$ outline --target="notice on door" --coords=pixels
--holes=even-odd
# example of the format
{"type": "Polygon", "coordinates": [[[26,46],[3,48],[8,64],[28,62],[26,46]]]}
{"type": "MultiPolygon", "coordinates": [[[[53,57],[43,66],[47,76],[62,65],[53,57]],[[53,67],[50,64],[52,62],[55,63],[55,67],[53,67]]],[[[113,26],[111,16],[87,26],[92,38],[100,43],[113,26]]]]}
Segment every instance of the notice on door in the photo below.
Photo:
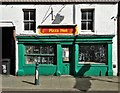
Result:
{"type": "Polygon", "coordinates": [[[69,48],[62,48],[63,61],[69,61],[69,48]]]}

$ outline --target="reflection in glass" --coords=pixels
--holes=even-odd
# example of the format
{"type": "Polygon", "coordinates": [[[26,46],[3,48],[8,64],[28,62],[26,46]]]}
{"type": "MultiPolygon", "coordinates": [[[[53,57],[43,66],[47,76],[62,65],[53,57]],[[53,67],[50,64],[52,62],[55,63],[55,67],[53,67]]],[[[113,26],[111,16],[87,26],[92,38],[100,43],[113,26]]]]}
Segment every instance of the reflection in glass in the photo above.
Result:
{"type": "Polygon", "coordinates": [[[26,63],[29,64],[34,64],[35,62],[39,62],[41,64],[53,64],[54,62],[54,57],[42,57],[30,56],[26,56],[26,63]]]}
{"type": "Polygon", "coordinates": [[[30,24],[30,30],[34,30],[35,28],[35,22],[28,23],[30,24]]]}
{"type": "Polygon", "coordinates": [[[43,54],[54,54],[54,47],[51,45],[43,45],[39,46],[26,46],[26,53],[29,54],[40,54],[38,53],[43,54]]]}
{"type": "Polygon", "coordinates": [[[34,11],[30,11],[30,20],[35,20],[35,12],[34,11]]]}
{"type": "Polygon", "coordinates": [[[35,57],[33,56],[26,56],[26,63],[29,64],[34,64],[35,62],[35,57]]]}
{"type": "Polygon", "coordinates": [[[88,22],[88,30],[93,30],[93,23],[92,22],[88,22]]]}
{"type": "Polygon", "coordinates": [[[82,22],[81,25],[82,30],[86,30],[87,29],[86,26],[87,25],[86,22],[82,22]]]}
{"type": "Polygon", "coordinates": [[[83,11],[82,14],[82,20],[86,20],[87,18],[87,12],[83,11]]]}
{"type": "Polygon", "coordinates": [[[29,22],[25,22],[24,25],[25,30],[29,30],[29,22]]]}
{"type": "Polygon", "coordinates": [[[107,46],[105,45],[79,45],[79,62],[84,62],[97,63],[106,63],[107,61],[107,46]]]}
{"type": "Polygon", "coordinates": [[[35,20],[36,22],[35,17],[35,10],[34,9],[28,10],[30,9],[24,9],[24,30],[35,30],[35,24],[36,26],[35,20]]]}
{"type": "Polygon", "coordinates": [[[53,64],[54,62],[54,54],[53,56],[54,52],[54,46],[52,45],[27,45],[25,46],[26,50],[26,60],[27,62],[25,63],[30,64],[35,63],[35,56],[37,56],[37,59],[36,60],[41,64],[53,64]],[[51,55],[52,53],[52,57],[51,55]]]}
{"type": "Polygon", "coordinates": [[[88,19],[91,20],[93,19],[93,15],[91,14],[93,14],[90,10],[88,13],[88,19]]]}
{"type": "Polygon", "coordinates": [[[93,30],[93,20],[94,22],[93,17],[93,10],[91,9],[82,9],[81,12],[81,30],[93,30]]]}
{"type": "Polygon", "coordinates": [[[29,13],[30,12],[26,11],[24,13],[24,20],[29,20],[29,13]]]}

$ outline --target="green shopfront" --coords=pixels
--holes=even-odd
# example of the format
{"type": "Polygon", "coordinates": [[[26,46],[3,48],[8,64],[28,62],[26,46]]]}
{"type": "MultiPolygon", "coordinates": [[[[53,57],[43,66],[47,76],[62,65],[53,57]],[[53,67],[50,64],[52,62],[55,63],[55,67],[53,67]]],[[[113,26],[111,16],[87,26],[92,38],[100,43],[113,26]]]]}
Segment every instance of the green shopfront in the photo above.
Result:
{"type": "Polygon", "coordinates": [[[18,44],[18,70],[17,72],[18,76],[27,75],[34,75],[35,71],[35,60],[36,60],[40,63],[39,66],[39,75],[58,75],[56,76],[64,75],[83,76],[111,76],[113,75],[112,64],[112,38],[115,36],[111,35],[88,35],[74,34],[72,35],[19,35],[17,36],[18,44]]]}

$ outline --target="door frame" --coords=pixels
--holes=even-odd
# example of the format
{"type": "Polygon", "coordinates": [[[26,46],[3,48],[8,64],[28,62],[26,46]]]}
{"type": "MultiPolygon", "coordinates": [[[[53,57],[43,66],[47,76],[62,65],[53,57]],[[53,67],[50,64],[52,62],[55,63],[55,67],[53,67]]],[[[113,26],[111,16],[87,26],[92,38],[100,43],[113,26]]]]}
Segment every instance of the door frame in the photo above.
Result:
{"type": "Polygon", "coordinates": [[[71,57],[72,49],[72,45],[63,45],[61,46],[62,50],[62,66],[63,70],[62,68],[62,74],[67,75],[71,75],[71,70],[72,56],[71,57]],[[63,48],[69,48],[67,49],[66,50],[66,54],[63,55],[63,48]],[[66,56],[65,60],[66,60],[68,61],[64,61],[63,59],[63,56],[66,56]],[[63,71],[68,70],[65,72],[63,71]],[[67,53],[67,51],[68,51],[68,52],[67,53]]]}
{"type": "MultiPolygon", "coordinates": [[[[6,58],[10,59],[10,73],[11,75],[15,75],[16,73],[16,60],[15,62],[16,58],[16,53],[15,48],[16,50],[15,46],[16,48],[15,43],[16,43],[15,34],[16,36],[15,31],[15,26],[9,26],[11,27],[4,26],[6,27],[1,27],[2,29],[2,40],[7,39],[10,41],[6,43],[9,43],[10,46],[8,46],[10,50],[10,55],[9,53],[10,56],[9,57],[7,56],[8,54],[7,55],[2,57],[2,59],[6,59],[6,58]],[[5,31],[4,32],[4,30],[5,30],[5,31]]],[[[3,46],[3,41],[2,44],[3,46]]],[[[5,43],[5,42],[4,41],[4,43],[5,43]]],[[[6,47],[7,47],[7,46],[6,45],[6,47]]],[[[3,51],[3,48],[2,49],[3,51]]],[[[2,51],[2,53],[3,53],[3,52],[2,51]]]]}

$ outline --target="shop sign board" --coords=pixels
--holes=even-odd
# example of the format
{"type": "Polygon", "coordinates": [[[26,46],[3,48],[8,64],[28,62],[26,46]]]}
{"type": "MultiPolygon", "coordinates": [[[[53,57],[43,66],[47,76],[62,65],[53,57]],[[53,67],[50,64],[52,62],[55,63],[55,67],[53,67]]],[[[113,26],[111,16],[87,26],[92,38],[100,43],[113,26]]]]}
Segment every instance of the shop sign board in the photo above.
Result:
{"type": "Polygon", "coordinates": [[[76,28],[68,27],[60,27],[62,28],[58,27],[52,27],[46,28],[42,27],[38,29],[38,34],[43,35],[76,35],[77,33],[76,28]]]}

